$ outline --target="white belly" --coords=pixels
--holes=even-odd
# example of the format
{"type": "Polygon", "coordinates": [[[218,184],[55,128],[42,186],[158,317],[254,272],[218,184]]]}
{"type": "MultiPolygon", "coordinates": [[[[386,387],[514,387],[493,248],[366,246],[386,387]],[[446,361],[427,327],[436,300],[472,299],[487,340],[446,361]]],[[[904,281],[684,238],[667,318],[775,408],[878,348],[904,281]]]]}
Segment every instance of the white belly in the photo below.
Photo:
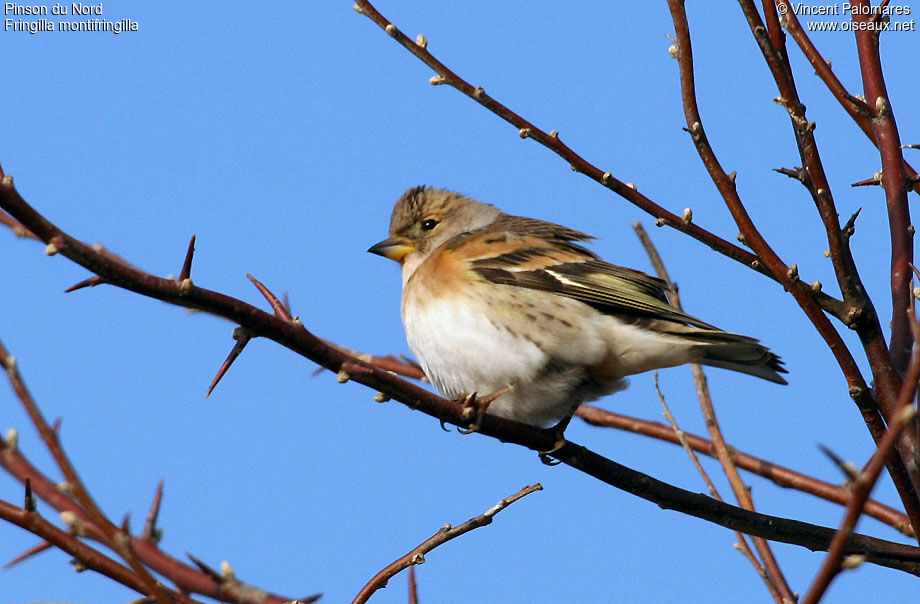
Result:
{"type": "Polygon", "coordinates": [[[599,385],[591,381],[587,368],[605,358],[606,347],[592,321],[593,309],[574,301],[565,301],[571,322],[562,323],[553,313],[560,314],[560,306],[545,307],[546,294],[516,289],[515,297],[498,309],[487,304],[475,285],[464,300],[449,303],[425,297],[424,302],[403,300],[403,319],[409,345],[429,379],[444,396],[451,397],[474,393],[486,395],[506,386],[513,387],[490,404],[488,413],[539,426],[551,425],[568,416],[578,404],[625,387],[625,382],[615,380],[599,385]],[[572,317],[571,312],[584,313],[582,317],[572,317]]]}

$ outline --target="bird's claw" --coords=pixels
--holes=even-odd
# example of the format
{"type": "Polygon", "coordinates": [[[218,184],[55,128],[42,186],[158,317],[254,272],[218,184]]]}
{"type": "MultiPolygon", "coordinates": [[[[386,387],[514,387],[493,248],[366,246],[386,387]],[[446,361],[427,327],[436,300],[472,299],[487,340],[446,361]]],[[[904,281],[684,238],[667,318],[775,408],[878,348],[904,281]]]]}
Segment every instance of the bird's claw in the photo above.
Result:
{"type": "Polygon", "coordinates": [[[465,435],[476,432],[480,429],[485,410],[491,401],[485,401],[477,398],[477,392],[458,397],[463,405],[462,418],[465,420],[474,420],[466,427],[457,427],[458,432],[465,435]]]}
{"type": "Polygon", "coordinates": [[[546,465],[553,466],[560,464],[563,461],[553,456],[559,451],[569,442],[564,438],[564,433],[572,417],[571,415],[562,420],[553,427],[548,429],[556,438],[555,443],[551,449],[544,451],[538,451],[540,461],[546,465]]]}

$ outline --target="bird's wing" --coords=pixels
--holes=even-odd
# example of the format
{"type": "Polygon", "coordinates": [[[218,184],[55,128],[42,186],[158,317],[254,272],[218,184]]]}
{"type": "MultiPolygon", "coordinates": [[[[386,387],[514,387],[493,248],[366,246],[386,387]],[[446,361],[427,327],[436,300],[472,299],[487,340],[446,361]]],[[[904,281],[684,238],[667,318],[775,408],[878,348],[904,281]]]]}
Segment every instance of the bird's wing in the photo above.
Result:
{"type": "Polygon", "coordinates": [[[590,239],[589,235],[551,223],[525,218],[505,215],[485,229],[460,235],[444,244],[467,260],[470,268],[478,277],[494,283],[545,291],[581,301],[604,313],[628,318],[652,318],[714,330],[719,329],[678,310],[668,303],[666,293],[669,287],[666,282],[638,271],[606,263],[577,242],[590,239]]]}

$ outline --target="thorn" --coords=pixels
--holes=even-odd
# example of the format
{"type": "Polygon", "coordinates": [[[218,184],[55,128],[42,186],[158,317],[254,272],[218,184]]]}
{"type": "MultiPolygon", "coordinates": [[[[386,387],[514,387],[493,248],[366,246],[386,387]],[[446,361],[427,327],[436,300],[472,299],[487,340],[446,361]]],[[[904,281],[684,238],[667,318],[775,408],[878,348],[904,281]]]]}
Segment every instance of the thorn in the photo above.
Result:
{"type": "Polygon", "coordinates": [[[52,425],[52,431],[56,436],[59,434],[62,422],[62,419],[59,417],[54,420],[54,421],[52,425]]]}
{"type": "Polygon", "coordinates": [[[842,230],[842,234],[846,237],[852,236],[855,232],[855,222],[861,211],[860,207],[848,220],[845,224],[842,230]]]}
{"type": "Polygon", "coordinates": [[[30,478],[26,478],[25,483],[25,495],[24,508],[29,512],[36,512],[36,500],[32,491],[30,478]]]}
{"type": "Polygon", "coordinates": [[[195,248],[194,247],[196,236],[192,234],[188,247],[186,256],[178,278],[179,281],[183,281],[190,278],[191,266],[195,248]]]}
{"type": "Polygon", "coordinates": [[[187,557],[206,575],[219,585],[223,584],[226,580],[219,573],[197,558],[190,553],[186,553],[187,557]]]}
{"type": "Polygon", "coordinates": [[[267,300],[273,309],[275,316],[291,321],[292,317],[285,307],[271,291],[251,275],[246,275],[259,291],[267,300]]]}
{"type": "Polygon", "coordinates": [[[149,513],[146,519],[142,535],[144,537],[152,540],[157,543],[162,536],[161,530],[157,529],[156,524],[161,505],[163,495],[164,481],[161,479],[158,483],[149,513]]]}
{"type": "Polygon", "coordinates": [[[242,327],[238,327],[233,331],[233,336],[236,341],[234,346],[217,373],[214,379],[208,389],[206,397],[210,395],[218,383],[245,347],[248,342],[252,339],[252,335],[242,327]]]}
{"type": "Polygon", "coordinates": [[[819,449],[830,459],[847,478],[851,482],[858,480],[860,470],[854,466],[853,462],[848,462],[839,457],[827,447],[822,444],[818,444],[819,449]]]}
{"type": "Polygon", "coordinates": [[[805,172],[800,168],[791,169],[785,168],[777,168],[773,170],[780,174],[786,175],[787,177],[792,178],[801,182],[804,182],[805,172]]]}
{"type": "Polygon", "coordinates": [[[96,275],[75,284],[64,290],[64,293],[68,293],[87,287],[94,287],[97,285],[107,283],[102,277],[96,275]]]}
{"type": "Polygon", "coordinates": [[[24,552],[18,555],[3,566],[3,569],[9,569],[21,562],[41,552],[53,547],[51,543],[47,541],[42,541],[24,552]]]}
{"type": "Polygon", "coordinates": [[[859,181],[851,184],[850,187],[870,186],[879,185],[881,181],[881,173],[877,172],[870,178],[859,181]]]}
{"type": "Polygon", "coordinates": [[[122,520],[121,527],[121,531],[126,537],[130,535],[131,532],[130,527],[130,513],[126,513],[122,520]]]}

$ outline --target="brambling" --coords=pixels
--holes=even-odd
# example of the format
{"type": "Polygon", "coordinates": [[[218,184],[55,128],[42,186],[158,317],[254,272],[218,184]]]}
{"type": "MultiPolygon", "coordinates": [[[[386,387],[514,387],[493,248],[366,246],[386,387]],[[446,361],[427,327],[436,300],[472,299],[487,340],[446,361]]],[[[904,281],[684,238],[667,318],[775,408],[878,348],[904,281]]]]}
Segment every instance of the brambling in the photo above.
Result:
{"type": "Polygon", "coordinates": [[[578,405],[625,388],[627,375],[689,363],[721,367],[786,385],[780,374],[786,372],[779,357],[752,338],[723,331],[670,306],[666,298],[667,283],[642,272],[609,264],[580,244],[593,238],[577,230],[531,218],[507,215],[494,207],[446,190],[429,187],[410,188],[394,205],[388,237],[367,250],[402,264],[402,316],[408,343],[427,377],[444,396],[454,398],[506,390],[490,404],[485,412],[537,426],[565,425],[578,405]]]}

